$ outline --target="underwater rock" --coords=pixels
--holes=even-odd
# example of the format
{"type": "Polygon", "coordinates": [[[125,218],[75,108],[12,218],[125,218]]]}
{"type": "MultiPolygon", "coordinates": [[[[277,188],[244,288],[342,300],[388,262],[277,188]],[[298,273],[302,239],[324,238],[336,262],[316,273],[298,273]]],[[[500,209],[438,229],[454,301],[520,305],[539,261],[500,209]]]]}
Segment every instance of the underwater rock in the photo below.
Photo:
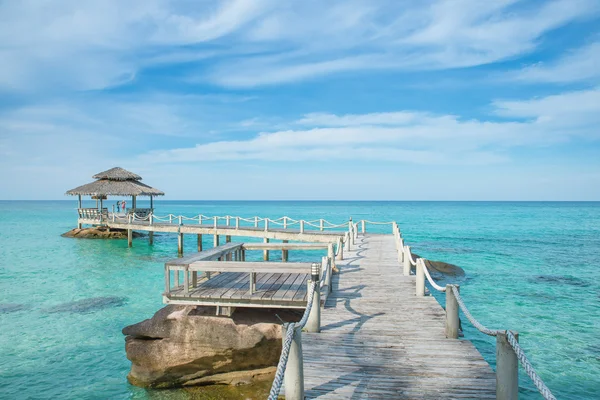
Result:
{"type": "Polygon", "coordinates": [[[101,297],[91,298],[60,304],[44,310],[49,313],[59,313],[63,312],[78,313],[86,313],[100,310],[108,308],[121,306],[125,304],[128,299],[124,297],[109,296],[105,297],[101,297]]]}
{"type": "MultiPolygon", "coordinates": [[[[439,279],[444,279],[450,277],[465,277],[465,271],[461,267],[451,264],[440,261],[433,261],[425,259],[426,265],[430,274],[434,280],[439,279]]],[[[412,253],[414,259],[421,258],[418,254],[412,253]]]]}
{"type": "MultiPolygon", "coordinates": [[[[75,228],[61,235],[62,237],[75,238],[102,239],[127,239],[127,230],[123,229],[110,229],[105,226],[97,226],[95,227],[86,228],[78,229],[80,228],[75,228]]],[[[132,237],[136,238],[145,236],[144,234],[134,231],[132,233],[132,237]]]]}
{"type": "Polygon", "coordinates": [[[535,283],[545,283],[561,285],[567,285],[581,287],[586,287],[590,286],[590,283],[583,280],[579,278],[568,276],[559,276],[545,275],[541,275],[529,280],[535,283]]]}
{"type": "Polygon", "coordinates": [[[8,303],[0,303],[0,314],[9,313],[28,310],[31,309],[31,306],[26,304],[8,303]]]}
{"type": "Polygon", "coordinates": [[[196,385],[227,384],[234,385],[250,383],[263,379],[272,379],[281,351],[281,324],[276,314],[285,321],[298,321],[301,316],[297,312],[282,310],[238,308],[231,317],[215,316],[215,307],[168,305],[157,312],[152,318],[124,328],[123,333],[126,337],[126,354],[132,365],[128,378],[129,382],[137,386],[159,388],[196,385]]]}

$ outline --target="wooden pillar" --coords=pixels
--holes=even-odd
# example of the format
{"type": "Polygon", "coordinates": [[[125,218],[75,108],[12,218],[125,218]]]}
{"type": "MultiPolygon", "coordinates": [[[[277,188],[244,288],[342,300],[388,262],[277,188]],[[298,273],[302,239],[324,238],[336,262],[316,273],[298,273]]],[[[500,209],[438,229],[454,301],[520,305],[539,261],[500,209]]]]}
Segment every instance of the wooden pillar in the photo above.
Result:
{"type": "MultiPolygon", "coordinates": [[[[82,200],[81,195],[78,195],[78,221],[79,219],[79,209],[83,208],[82,207],[82,200]]],[[[82,225],[79,221],[77,226],[79,230],[80,229],[82,228],[82,225]]]]}
{"type": "Polygon", "coordinates": [[[197,237],[197,251],[199,252],[203,251],[202,248],[202,234],[198,234],[197,237]]]}
{"type": "Polygon", "coordinates": [[[132,247],[132,231],[133,230],[129,229],[127,231],[128,247],[132,247]]]}
{"type": "MultiPolygon", "coordinates": [[[[518,359],[508,340],[506,331],[498,331],[496,338],[496,399],[501,400],[518,400],[518,359]]],[[[515,337],[518,342],[518,332],[512,332],[515,337]]]]}
{"type": "Polygon", "coordinates": [[[445,332],[447,338],[457,339],[459,336],[460,325],[459,314],[459,306],[456,298],[452,289],[454,285],[458,291],[460,286],[456,285],[447,284],[446,287],[446,315],[445,332]]]}
{"type": "Polygon", "coordinates": [[[155,232],[151,231],[149,233],[149,244],[152,245],[153,243],[153,239],[154,233],[155,232]]]}
{"type": "MultiPolygon", "coordinates": [[[[269,259],[269,250],[264,250],[263,253],[263,257],[264,261],[268,261],[269,259]]],[[[269,243],[269,238],[264,238],[264,243],[269,243]]]]}
{"type": "Polygon", "coordinates": [[[150,196],[150,209],[154,210],[153,209],[153,196],[150,196]]]}
{"type": "Polygon", "coordinates": [[[231,241],[231,237],[230,235],[226,235],[226,243],[230,243],[231,241]]]}
{"type": "Polygon", "coordinates": [[[183,233],[179,233],[178,236],[178,256],[183,256],[184,235],[183,233]]]}
{"type": "Polygon", "coordinates": [[[136,197],[134,194],[132,197],[132,208],[134,211],[135,212],[136,207],[137,209],[136,201],[136,197]]]}
{"type": "MultiPolygon", "coordinates": [[[[283,249],[282,252],[282,262],[288,262],[289,255],[288,253],[289,251],[285,249],[283,249]]],[[[283,243],[288,243],[288,240],[283,240],[283,243]]]]}
{"type": "Polygon", "coordinates": [[[218,247],[219,245],[219,236],[220,235],[216,234],[214,236],[214,247],[218,247]]]}

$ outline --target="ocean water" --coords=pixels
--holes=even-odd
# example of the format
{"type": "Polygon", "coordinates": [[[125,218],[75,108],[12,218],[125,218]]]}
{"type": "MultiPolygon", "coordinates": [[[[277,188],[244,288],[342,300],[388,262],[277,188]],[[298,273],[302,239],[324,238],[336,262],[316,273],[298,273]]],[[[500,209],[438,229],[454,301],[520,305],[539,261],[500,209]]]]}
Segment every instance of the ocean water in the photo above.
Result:
{"type": "MultiPolygon", "coordinates": [[[[600,203],[506,202],[228,202],[158,201],[155,205],[157,214],[261,216],[275,218],[285,215],[298,219],[324,218],[333,222],[363,219],[399,222],[404,237],[415,253],[428,258],[456,264],[465,269],[466,277],[460,280],[461,293],[473,315],[488,327],[518,330],[520,341],[537,370],[559,399],[600,399],[600,203]]],[[[0,399],[186,399],[184,391],[150,391],[130,386],[125,379],[130,365],[124,351],[123,327],[149,317],[162,306],[163,262],[177,256],[176,235],[156,234],[153,247],[144,238],[134,239],[133,249],[127,248],[126,240],[88,240],[61,238],[62,234],[76,225],[75,201],[7,202],[0,203],[0,399]]],[[[462,317],[466,338],[471,340],[493,366],[495,361],[495,339],[480,334],[462,317]]],[[[520,371],[521,399],[541,399],[525,374],[520,371]]],[[[290,252],[290,261],[310,259],[310,255],[290,252]]],[[[195,239],[185,243],[185,252],[195,251],[195,239]]],[[[384,231],[385,227],[368,227],[372,231],[384,231]]],[[[206,237],[205,246],[211,246],[212,238],[206,237]]],[[[445,297],[434,294],[443,305],[445,297]]]]}

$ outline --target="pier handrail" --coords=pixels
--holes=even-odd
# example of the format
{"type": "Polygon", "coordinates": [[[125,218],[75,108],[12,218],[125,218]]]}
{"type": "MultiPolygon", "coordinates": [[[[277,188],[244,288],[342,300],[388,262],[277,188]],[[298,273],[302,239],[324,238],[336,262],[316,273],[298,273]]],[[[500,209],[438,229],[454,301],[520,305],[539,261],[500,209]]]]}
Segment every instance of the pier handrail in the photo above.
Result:
{"type": "MultiPolygon", "coordinates": [[[[441,292],[451,292],[452,296],[471,324],[480,332],[486,335],[496,337],[501,335],[505,336],[507,343],[540,393],[547,400],[556,400],[556,398],[535,370],[521,346],[519,345],[518,340],[514,333],[509,330],[496,330],[487,328],[476,319],[475,319],[466,306],[460,294],[459,286],[454,284],[449,284],[445,287],[438,285],[431,277],[424,258],[419,258],[415,261],[412,256],[409,246],[399,247],[397,242],[403,239],[397,225],[394,225],[394,234],[397,245],[397,251],[403,253],[399,259],[408,260],[409,263],[416,267],[417,281],[417,295],[424,295],[424,280],[419,278],[421,272],[433,288],[441,292]],[[418,285],[423,285],[423,288],[419,288],[418,285]]],[[[449,307],[447,299],[446,312],[447,328],[449,323],[448,320],[452,318],[449,314],[449,307]]],[[[454,320],[458,320],[458,309],[455,310],[454,320]]],[[[497,340],[498,347],[500,340],[497,340]]]]}
{"type": "Polygon", "coordinates": [[[307,298],[307,305],[303,315],[300,321],[296,323],[290,323],[286,325],[285,339],[282,346],[282,350],[277,367],[275,377],[267,400],[277,400],[281,389],[292,343],[297,329],[302,330],[308,321],[313,305],[314,294],[318,281],[310,281],[313,283],[308,287],[307,298]]]}

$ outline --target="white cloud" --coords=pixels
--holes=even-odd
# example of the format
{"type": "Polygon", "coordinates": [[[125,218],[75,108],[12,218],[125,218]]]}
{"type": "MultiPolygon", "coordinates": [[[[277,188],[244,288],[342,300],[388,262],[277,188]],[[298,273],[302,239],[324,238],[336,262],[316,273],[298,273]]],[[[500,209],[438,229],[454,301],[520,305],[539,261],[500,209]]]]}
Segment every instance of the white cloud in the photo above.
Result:
{"type": "Polygon", "coordinates": [[[579,81],[593,80],[598,81],[600,77],[600,42],[594,42],[569,52],[553,62],[547,63],[539,63],[528,66],[519,71],[508,73],[505,77],[515,80],[534,83],[538,82],[547,83],[567,83],[579,81]]]}
{"type": "Polygon", "coordinates": [[[568,93],[523,101],[497,101],[493,103],[494,113],[512,120],[465,120],[456,116],[407,111],[381,113],[340,115],[321,113],[308,114],[288,125],[302,128],[260,133],[250,139],[240,140],[214,141],[190,147],[154,151],[140,157],[140,162],[155,163],[178,163],[226,161],[248,161],[303,162],[328,163],[332,161],[389,162],[404,164],[432,164],[436,165],[475,164],[488,164],[509,161],[510,150],[519,147],[542,147],[568,141],[575,137],[590,140],[600,139],[596,128],[600,122],[600,89],[568,93]]]}
{"type": "Polygon", "coordinates": [[[76,90],[99,89],[131,81],[148,65],[202,61],[203,65],[188,79],[214,82],[222,85],[245,87],[293,81],[345,71],[381,69],[439,69],[474,66],[506,59],[533,50],[543,34],[577,19],[586,17],[598,11],[598,3],[592,0],[557,0],[539,3],[512,0],[485,2],[477,0],[447,1],[390,1],[373,2],[358,0],[324,2],[313,0],[290,2],[272,0],[190,1],[178,0],[92,0],[83,2],[72,0],[47,2],[25,0],[0,3],[0,90],[25,91],[56,89],[76,90]]]}

